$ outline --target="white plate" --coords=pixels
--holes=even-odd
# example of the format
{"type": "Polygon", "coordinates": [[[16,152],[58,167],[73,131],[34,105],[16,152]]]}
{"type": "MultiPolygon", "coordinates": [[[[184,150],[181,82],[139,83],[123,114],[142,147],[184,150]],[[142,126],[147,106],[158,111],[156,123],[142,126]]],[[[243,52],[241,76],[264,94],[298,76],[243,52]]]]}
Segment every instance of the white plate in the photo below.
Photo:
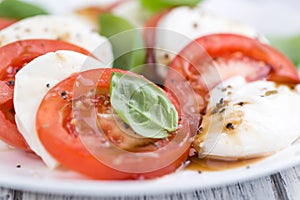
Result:
{"type": "MultiPolygon", "coordinates": [[[[300,162],[300,140],[288,148],[255,164],[250,165],[250,168],[243,167],[230,170],[215,172],[204,172],[200,174],[198,172],[185,170],[153,180],[141,181],[100,181],[90,180],[76,173],[62,169],[53,171],[49,170],[35,155],[15,150],[0,150],[0,186],[13,188],[23,190],[28,190],[40,192],[63,194],[102,196],[139,195],[146,194],[158,194],[192,190],[210,187],[214,187],[256,178],[273,173],[286,168],[294,166],[300,162]]],[[[245,21],[258,28],[266,28],[265,24],[265,16],[263,17],[264,21],[260,23],[261,20],[256,20],[252,18],[253,14],[253,4],[247,15],[247,12],[232,12],[232,10],[243,10],[231,5],[237,5],[236,1],[224,1],[209,0],[207,7],[227,16],[245,21]],[[222,2],[226,9],[221,10],[218,8],[223,8],[222,2]],[[240,13],[233,17],[233,13],[240,13]]],[[[85,2],[80,0],[68,0],[59,2],[52,0],[42,1],[30,0],[28,1],[41,3],[50,10],[56,13],[61,13],[67,7],[85,2]],[[62,3],[66,4],[64,7],[62,3]]],[[[300,32],[300,28],[293,23],[289,25],[290,20],[285,20],[285,26],[294,28],[288,32],[293,32],[295,28],[300,32]]],[[[281,32],[270,28],[264,32],[268,32],[281,34],[281,32]]],[[[244,6],[251,1],[241,0],[242,4],[237,4],[240,6],[244,6]]],[[[280,30],[286,30],[276,23],[276,27],[280,27],[280,30]]],[[[282,5],[291,5],[281,0],[282,5]]],[[[278,15],[280,17],[292,15],[278,15]]],[[[295,3],[300,1],[293,0],[292,2],[295,3]]],[[[282,9],[281,12],[274,11],[274,13],[282,13],[282,9]]],[[[284,7],[276,6],[281,9],[284,7]]],[[[100,0],[92,0],[100,2],[100,0]]],[[[275,1],[267,1],[273,3],[275,1]]],[[[262,1],[257,2],[262,4],[262,1]]]]}
{"type": "Polygon", "coordinates": [[[188,191],[210,187],[214,187],[247,180],[270,174],[286,168],[294,166],[300,162],[300,141],[297,141],[290,147],[276,154],[251,165],[234,169],[224,171],[212,172],[205,172],[199,173],[195,171],[184,170],[152,180],[122,181],[102,181],[90,180],[76,173],[63,169],[56,170],[52,171],[47,168],[34,154],[22,152],[17,150],[0,151],[0,186],[9,187],[17,189],[60,194],[70,194],[96,196],[110,196],[131,195],[154,194],[163,194],[182,191],[188,191]]]}

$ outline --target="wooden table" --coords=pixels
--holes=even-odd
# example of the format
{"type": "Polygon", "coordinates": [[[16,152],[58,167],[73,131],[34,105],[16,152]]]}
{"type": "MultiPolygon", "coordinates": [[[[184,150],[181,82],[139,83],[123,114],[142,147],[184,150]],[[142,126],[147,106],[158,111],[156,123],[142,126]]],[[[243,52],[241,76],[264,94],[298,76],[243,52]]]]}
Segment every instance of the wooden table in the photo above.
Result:
{"type": "Polygon", "coordinates": [[[56,194],[44,194],[27,191],[22,191],[6,188],[0,188],[0,200],[65,200],[90,200],[99,199],[114,200],[112,199],[121,200],[137,200],[141,199],[146,200],[151,200],[158,199],[162,200],[166,199],[171,200],[176,200],[205,199],[210,200],[214,199],[221,200],[240,200],[257,199],[270,200],[277,199],[282,200],[287,199],[300,200],[300,165],[297,166],[272,175],[248,181],[220,187],[194,191],[190,192],[169,194],[164,195],[148,196],[120,197],[109,197],[103,198],[83,196],[55,195],[56,194]]]}

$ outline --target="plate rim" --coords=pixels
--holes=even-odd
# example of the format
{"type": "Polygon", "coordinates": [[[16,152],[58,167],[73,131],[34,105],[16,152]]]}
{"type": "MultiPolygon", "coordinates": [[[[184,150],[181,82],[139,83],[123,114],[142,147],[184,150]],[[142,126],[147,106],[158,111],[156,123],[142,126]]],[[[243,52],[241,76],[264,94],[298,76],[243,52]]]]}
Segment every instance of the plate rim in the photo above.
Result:
{"type": "MultiPolygon", "coordinates": [[[[75,178],[67,179],[51,179],[43,177],[36,177],[33,179],[30,174],[24,178],[14,174],[7,174],[4,172],[0,172],[0,187],[12,188],[12,189],[51,194],[84,196],[99,197],[111,197],[130,196],[171,194],[181,192],[191,192],[193,191],[219,187],[225,187],[239,183],[249,181],[273,174],[285,169],[288,169],[300,164],[300,143],[299,143],[281,151],[260,161],[250,164],[250,168],[245,166],[227,170],[211,172],[204,172],[200,174],[196,171],[188,170],[183,170],[158,178],[150,180],[136,180],[114,181],[110,181],[94,180],[86,178],[74,172],[75,178]],[[297,156],[292,156],[283,162],[276,162],[276,158],[282,155],[294,153],[297,156]],[[175,180],[174,178],[181,178],[180,180],[181,184],[176,183],[170,184],[170,181],[175,180]],[[202,178],[196,178],[189,183],[189,178],[197,176],[202,178]],[[208,178],[213,178],[212,181],[200,182],[208,178]],[[268,162],[274,162],[274,158],[276,164],[268,164],[268,162]],[[222,177],[222,179],[218,179],[215,177],[222,177]]],[[[4,164],[0,162],[0,169],[4,164]]],[[[42,160],[37,162],[41,164],[42,160]]],[[[4,152],[0,152],[3,156],[4,152]]]]}

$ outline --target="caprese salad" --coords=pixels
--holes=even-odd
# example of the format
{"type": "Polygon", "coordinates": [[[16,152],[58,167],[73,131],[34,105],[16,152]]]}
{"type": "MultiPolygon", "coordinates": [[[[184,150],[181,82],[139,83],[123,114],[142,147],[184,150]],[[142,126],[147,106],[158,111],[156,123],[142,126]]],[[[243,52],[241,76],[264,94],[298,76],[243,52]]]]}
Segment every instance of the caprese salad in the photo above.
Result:
{"type": "Polygon", "coordinates": [[[291,145],[300,135],[300,129],[297,123],[300,111],[300,81],[297,69],[287,57],[271,46],[266,38],[255,30],[245,25],[221,18],[202,9],[200,1],[159,1],[133,0],[119,1],[73,10],[72,15],[53,15],[41,8],[18,0],[3,0],[0,4],[0,103],[0,140],[13,147],[22,150],[32,152],[39,156],[46,166],[54,170],[60,165],[95,179],[106,180],[145,179],[159,177],[185,167],[191,156],[201,159],[213,159],[227,161],[256,158],[272,154],[291,145]],[[139,34],[120,40],[112,39],[115,35],[141,27],[142,31],[133,32],[139,34]],[[129,52],[119,58],[118,53],[123,51],[127,48],[136,48],[138,52],[129,52]],[[157,80],[164,85],[154,84],[157,80]],[[142,66],[139,71],[134,68],[142,66]],[[20,8],[11,12],[16,7],[20,8]]]}

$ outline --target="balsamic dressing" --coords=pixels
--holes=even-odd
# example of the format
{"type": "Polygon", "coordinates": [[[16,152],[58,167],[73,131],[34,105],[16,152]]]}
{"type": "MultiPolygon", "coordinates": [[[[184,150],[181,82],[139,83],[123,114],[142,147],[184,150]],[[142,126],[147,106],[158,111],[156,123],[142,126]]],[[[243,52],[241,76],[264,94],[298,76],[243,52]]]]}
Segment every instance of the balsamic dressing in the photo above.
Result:
{"type": "Polygon", "coordinates": [[[207,171],[216,171],[227,170],[236,168],[241,167],[246,167],[247,169],[251,168],[248,166],[264,159],[263,158],[263,157],[248,159],[227,160],[219,160],[211,158],[198,158],[197,156],[193,156],[189,158],[190,163],[184,168],[187,170],[191,170],[200,172],[207,171]]]}

